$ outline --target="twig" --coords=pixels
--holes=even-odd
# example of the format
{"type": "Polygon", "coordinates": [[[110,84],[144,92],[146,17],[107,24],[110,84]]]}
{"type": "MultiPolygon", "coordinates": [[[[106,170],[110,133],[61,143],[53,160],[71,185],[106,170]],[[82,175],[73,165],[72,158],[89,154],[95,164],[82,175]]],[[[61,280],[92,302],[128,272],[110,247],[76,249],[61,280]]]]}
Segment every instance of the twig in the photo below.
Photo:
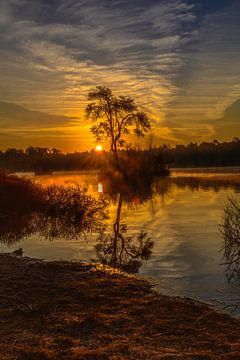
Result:
{"type": "Polygon", "coordinates": [[[14,347],[17,341],[16,339],[15,339],[12,344],[11,347],[11,354],[13,359],[17,358],[16,357],[14,354],[14,347]]]}
{"type": "Polygon", "coordinates": [[[207,317],[212,314],[216,312],[215,308],[214,310],[212,310],[204,314],[196,319],[194,323],[196,323],[205,318],[206,317],[207,317]]]}
{"type": "Polygon", "coordinates": [[[234,308],[233,311],[237,309],[239,307],[236,305],[226,305],[226,306],[218,308],[219,309],[214,309],[204,314],[198,318],[196,319],[194,323],[196,323],[203,319],[203,318],[207,317],[212,314],[217,312],[218,311],[223,311],[227,309],[232,307],[234,308]]]}
{"type": "Polygon", "coordinates": [[[18,297],[11,296],[5,295],[0,295],[1,298],[10,299],[16,300],[23,304],[29,308],[29,310],[32,310],[32,308],[31,304],[28,303],[24,300],[18,297]]]}

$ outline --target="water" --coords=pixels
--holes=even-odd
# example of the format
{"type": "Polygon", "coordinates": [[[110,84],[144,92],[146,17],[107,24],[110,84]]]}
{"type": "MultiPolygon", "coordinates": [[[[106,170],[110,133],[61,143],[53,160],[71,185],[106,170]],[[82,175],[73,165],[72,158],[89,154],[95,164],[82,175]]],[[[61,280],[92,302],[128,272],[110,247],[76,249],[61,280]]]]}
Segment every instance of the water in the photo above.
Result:
{"type": "MultiPolygon", "coordinates": [[[[151,258],[143,261],[139,270],[140,275],[150,277],[157,283],[156,288],[162,293],[168,295],[189,297],[210,303],[220,309],[224,309],[229,312],[233,311],[235,306],[240,304],[240,286],[231,284],[226,279],[221,249],[223,245],[219,227],[223,213],[223,208],[229,196],[237,196],[240,189],[240,174],[235,170],[226,172],[220,169],[212,172],[192,172],[188,169],[187,171],[175,170],[169,179],[156,179],[154,185],[154,192],[144,198],[134,195],[127,201],[123,198],[121,210],[121,222],[127,225],[127,236],[133,236],[142,231],[146,232],[148,237],[154,242],[151,258]]],[[[69,240],[62,238],[52,242],[46,240],[37,235],[33,235],[21,242],[13,245],[0,244],[0,251],[11,251],[21,246],[27,256],[54,260],[60,259],[88,261],[97,260],[95,248],[97,235],[93,234],[85,238],[81,237],[75,240],[69,240]]],[[[76,183],[88,188],[88,192],[97,197],[107,192],[104,182],[100,182],[98,174],[93,172],[89,173],[64,173],[42,176],[35,176],[31,174],[26,175],[44,186],[55,183],[60,184],[72,184],[76,183]]],[[[108,232],[111,232],[112,225],[115,220],[118,203],[117,196],[114,201],[110,201],[109,209],[108,232]]],[[[239,306],[235,311],[234,315],[240,316],[239,306]]]]}

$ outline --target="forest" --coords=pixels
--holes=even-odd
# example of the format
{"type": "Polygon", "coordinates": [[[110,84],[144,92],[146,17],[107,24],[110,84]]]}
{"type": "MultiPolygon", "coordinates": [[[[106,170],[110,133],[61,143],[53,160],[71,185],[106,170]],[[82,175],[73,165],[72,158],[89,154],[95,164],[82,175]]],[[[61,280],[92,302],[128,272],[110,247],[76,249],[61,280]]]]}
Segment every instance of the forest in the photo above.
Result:
{"type": "MultiPolygon", "coordinates": [[[[220,142],[216,140],[211,142],[193,143],[186,145],[176,145],[174,148],[167,144],[151,147],[141,150],[132,148],[127,150],[119,150],[119,157],[137,157],[151,162],[155,170],[163,166],[172,167],[208,167],[215,166],[240,166],[240,139],[236,137],[228,142],[220,142]]],[[[81,152],[68,153],[64,153],[57,149],[53,149],[29,146],[26,150],[10,148],[5,151],[0,151],[0,171],[8,172],[23,171],[33,171],[37,173],[43,173],[55,171],[92,170],[99,170],[112,160],[112,153],[107,151],[98,152],[94,150],[81,152]]]]}

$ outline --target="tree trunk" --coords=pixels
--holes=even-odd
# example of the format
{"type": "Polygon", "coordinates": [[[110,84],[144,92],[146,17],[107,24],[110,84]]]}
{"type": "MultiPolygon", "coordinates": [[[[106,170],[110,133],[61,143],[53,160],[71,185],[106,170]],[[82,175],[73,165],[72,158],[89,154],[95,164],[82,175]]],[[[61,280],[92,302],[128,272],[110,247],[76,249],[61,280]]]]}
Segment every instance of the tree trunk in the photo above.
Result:
{"type": "Polygon", "coordinates": [[[119,199],[118,203],[116,219],[114,225],[113,224],[114,232],[114,241],[113,258],[113,266],[116,267],[117,261],[117,255],[118,243],[120,231],[120,222],[122,205],[123,201],[123,197],[122,194],[119,194],[119,199]]]}

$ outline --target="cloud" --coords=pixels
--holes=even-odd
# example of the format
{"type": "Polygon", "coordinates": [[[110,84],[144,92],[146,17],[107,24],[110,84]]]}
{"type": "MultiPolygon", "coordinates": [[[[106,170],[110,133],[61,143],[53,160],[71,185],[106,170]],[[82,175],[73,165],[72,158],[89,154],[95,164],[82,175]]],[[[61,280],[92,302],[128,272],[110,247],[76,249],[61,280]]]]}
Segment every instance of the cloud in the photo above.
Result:
{"type": "Polygon", "coordinates": [[[53,127],[57,125],[60,126],[65,126],[72,120],[64,116],[47,114],[47,113],[36,111],[31,111],[21,106],[14,104],[0,101],[0,122],[1,126],[6,127],[26,126],[26,125],[30,128],[53,127]]]}
{"type": "Polygon", "coordinates": [[[240,99],[236,101],[228,107],[226,109],[222,117],[212,121],[214,125],[216,138],[221,138],[225,140],[227,140],[236,137],[240,137],[240,99]]]}
{"type": "Polygon", "coordinates": [[[239,38],[237,12],[233,5],[221,10],[198,17],[194,1],[181,0],[141,0],[137,1],[117,0],[51,0],[0,0],[0,99],[6,102],[16,103],[28,109],[69,117],[79,118],[79,124],[73,124],[71,131],[73,137],[74,126],[78,126],[78,131],[86,131],[87,126],[84,120],[84,109],[86,105],[86,96],[89,90],[99,84],[110,86],[116,93],[129,95],[135,98],[137,103],[150,115],[157,137],[163,133],[171,141],[181,141],[189,138],[189,131],[195,136],[195,129],[201,128],[200,137],[213,133],[211,124],[196,125],[200,121],[217,117],[217,112],[222,111],[236,98],[239,88],[237,84],[238,64],[236,59],[239,54],[239,38]]]}
{"type": "Polygon", "coordinates": [[[181,90],[172,102],[167,111],[162,125],[171,128],[178,138],[179,143],[185,138],[185,142],[189,141],[191,134],[196,140],[196,130],[199,131],[199,141],[209,140],[219,136],[219,140],[231,138],[234,132],[239,134],[239,127],[237,122],[229,124],[229,118],[221,118],[225,123],[221,129],[217,129],[217,121],[214,119],[220,119],[223,115],[226,109],[240,97],[240,74],[239,67],[240,45],[239,41],[240,35],[240,31],[238,15],[240,6],[239,2],[233,1],[228,6],[208,14],[204,14],[199,21],[198,28],[192,35],[193,40],[184,47],[184,52],[187,57],[188,66],[181,69],[176,85],[181,90]],[[227,129],[228,123],[231,127],[231,131],[227,129]]]}
{"type": "Polygon", "coordinates": [[[78,119],[71,118],[66,116],[50,114],[38,111],[32,111],[18,105],[0,101],[0,142],[2,148],[13,147],[18,147],[20,146],[25,147],[31,145],[38,144],[40,147],[42,142],[47,146],[54,147],[56,142],[62,148],[69,146],[70,142],[75,142],[76,147],[76,138],[80,144],[80,142],[85,142],[84,139],[86,136],[86,129],[82,128],[80,132],[76,124],[78,119]]]}
{"type": "Polygon", "coordinates": [[[183,57],[177,50],[186,34],[181,34],[180,28],[185,22],[189,23],[195,19],[192,13],[192,6],[186,5],[185,1],[175,0],[158,2],[148,6],[145,1],[140,1],[139,5],[123,1],[87,1],[75,1],[69,0],[54,2],[19,1],[15,0],[2,6],[5,14],[4,27],[5,31],[1,43],[7,43],[8,52],[4,51],[5,67],[7,62],[15,76],[14,81],[19,87],[21,95],[14,91],[18,102],[29,96],[32,103],[32,87],[37,87],[37,81],[40,88],[39,101],[45,105],[47,101],[47,94],[43,94],[43,83],[49,78],[48,84],[53,83],[53,88],[48,89],[49,103],[53,96],[60,97],[76,88],[75,84],[88,88],[100,83],[112,84],[116,83],[116,88],[125,89],[130,93],[139,98],[147,96],[150,103],[154,102],[149,89],[154,88],[161,98],[155,101],[155,107],[159,108],[159,102],[164,103],[163,99],[176,92],[174,81],[176,71],[184,62],[183,57]],[[23,70],[25,80],[24,84],[18,85],[22,78],[18,75],[20,63],[23,70]],[[168,57],[168,63],[163,65],[162,58],[168,57]],[[39,76],[43,72],[43,82],[39,81],[39,76]],[[142,81],[146,86],[138,86],[142,81]]]}
{"type": "Polygon", "coordinates": [[[1,148],[4,149],[11,147],[18,147],[25,148],[31,145],[39,146],[56,147],[60,148],[65,151],[73,151],[79,149],[79,146],[87,147],[91,147],[92,140],[89,136],[89,132],[88,128],[83,126],[79,129],[78,119],[72,118],[66,116],[50,114],[38,111],[32,111],[18,105],[0,101],[0,140],[1,148]]]}

